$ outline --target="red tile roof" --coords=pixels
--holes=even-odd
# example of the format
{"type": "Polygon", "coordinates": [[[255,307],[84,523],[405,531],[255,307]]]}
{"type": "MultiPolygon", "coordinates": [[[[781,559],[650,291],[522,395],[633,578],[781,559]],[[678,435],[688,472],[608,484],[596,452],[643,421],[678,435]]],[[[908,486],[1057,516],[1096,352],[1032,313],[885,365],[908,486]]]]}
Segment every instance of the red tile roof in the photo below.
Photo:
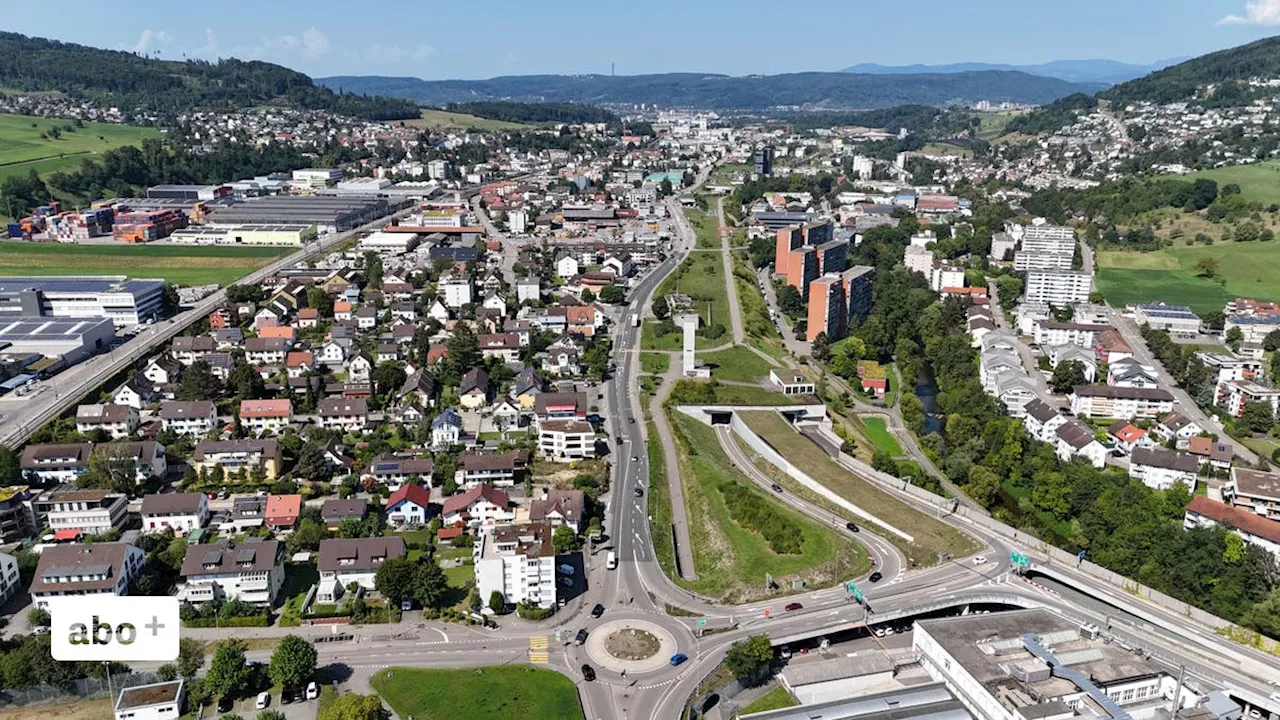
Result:
{"type": "Polygon", "coordinates": [[[443,512],[446,516],[454,512],[467,508],[480,499],[484,499],[495,505],[505,508],[509,505],[509,498],[506,493],[486,485],[480,485],[463,493],[446,498],[443,507],[443,512]]]}
{"type": "Polygon", "coordinates": [[[1187,510],[1224,525],[1228,525],[1246,533],[1280,544],[1280,522],[1269,520],[1246,510],[1211,500],[1204,496],[1194,496],[1187,506],[1187,510]]]}
{"type": "Polygon", "coordinates": [[[430,501],[430,491],[421,486],[410,484],[405,484],[391,494],[386,503],[386,508],[389,509],[404,500],[408,500],[424,508],[428,508],[430,501]]]}
{"type": "Polygon", "coordinates": [[[290,417],[292,413],[292,405],[290,400],[272,399],[274,400],[245,400],[241,401],[239,416],[245,418],[290,417]]]}

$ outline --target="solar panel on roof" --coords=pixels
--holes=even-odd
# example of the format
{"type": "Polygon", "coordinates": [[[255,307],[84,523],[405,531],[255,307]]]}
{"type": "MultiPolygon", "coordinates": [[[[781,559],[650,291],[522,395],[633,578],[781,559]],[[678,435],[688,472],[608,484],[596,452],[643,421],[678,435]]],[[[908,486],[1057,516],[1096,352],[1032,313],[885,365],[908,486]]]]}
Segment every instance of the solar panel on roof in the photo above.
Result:
{"type": "Polygon", "coordinates": [[[221,551],[215,550],[207,551],[204,556],[202,562],[203,565],[215,565],[221,563],[222,554],[221,551]]]}
{"type": "Polygon", "coordinates": [[[237,564],[252,563],[256,560],[256,550],[251,548],[239,549],[236,560],[237,564]]]}
{"type": "Polygon", "coordinates": [[[375,466],[374,472],[393,472],[400,468],[399,463],[383,463],[375,466]]]}

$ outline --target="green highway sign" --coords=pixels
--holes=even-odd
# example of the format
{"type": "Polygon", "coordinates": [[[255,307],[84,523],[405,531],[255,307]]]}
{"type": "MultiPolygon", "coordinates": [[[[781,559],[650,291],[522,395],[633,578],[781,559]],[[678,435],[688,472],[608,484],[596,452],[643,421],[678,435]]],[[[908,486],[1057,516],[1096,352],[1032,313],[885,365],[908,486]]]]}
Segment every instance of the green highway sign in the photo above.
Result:
{"type": "Polygon", "coordinates": [[[1011,551],[1010,555],[1011,563],[1019,566],[1025,569],[1030,566],[1030,560],[1028,556],[1022,553],[1015,551],[1011,551]]]}
{"type": "Polygon", "coordinates": [[[697,621],[697,626],[701,628],[701,627],[705,627],[707,624],[707,619],[705,618],[699,618],[697,621]]]}
{"type": "Polygon", "coordinates": [[[845,586],[846,592],[854,597],[854,599],[860,602],[865,598],[860,588],[852,581],[847,581],[845,586]]]}

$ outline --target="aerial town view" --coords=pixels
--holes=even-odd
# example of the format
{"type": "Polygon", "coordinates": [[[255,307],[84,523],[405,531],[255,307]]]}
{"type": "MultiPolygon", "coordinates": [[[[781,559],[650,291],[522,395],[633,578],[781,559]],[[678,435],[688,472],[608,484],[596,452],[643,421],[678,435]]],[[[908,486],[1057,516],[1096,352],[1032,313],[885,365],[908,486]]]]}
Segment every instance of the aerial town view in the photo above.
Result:
{"type": "Polygon", "coordinates": [[[68,1],[56,7],[9,6],[0,40],[0,720],[1280,720],[1280,0],[917,3],[906,6],[659,3],[646,6],[351,4],[282,0],[178,14],[158,0],[68,1]]]}

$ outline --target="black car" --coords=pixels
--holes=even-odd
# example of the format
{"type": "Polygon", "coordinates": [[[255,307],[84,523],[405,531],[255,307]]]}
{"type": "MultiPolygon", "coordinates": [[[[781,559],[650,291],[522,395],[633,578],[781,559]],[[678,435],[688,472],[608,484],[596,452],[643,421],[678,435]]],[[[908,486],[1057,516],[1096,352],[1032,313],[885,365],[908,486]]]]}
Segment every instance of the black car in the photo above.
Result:
{"type": "Polygon", "coordinates": [[[224,696],[218,700],[217,707],[217,711],[220,713],[227,713],[231,712],[234,706],[234,699],[228,696],[224,696]]]}
{"type": "Polygon", "coordinates": [[[859,528],[855,523],[851,522],[846,522],[845,526],[849,531],[854,532],[859,532],[859,528]]]}
{"type": "Polygon", "coordinates": [[[588,635],[588,631],[584,628],[578,631],[575,637],[575,641],[577,645],[582,645],[586,642],[588,635]]]}
{"type": "Polygon", "coordinates": [[[634,496],[638,497],[642,497],[644,494],[643,488],[637,487],[633,489],[634,496]]]}
{"type": "Polygon", "coordinates": [[[596,678],[596,674],[594,670],[590,665],[584,664],[581,668],[582,674],[585,681],[594,681],[596,678]]]}
{"type": "Polygon", "coordinates": [[[772,490],[778,493],[783,493],[783,488],[778,484],[774,482],[771,486],[772,490]]]}
{"type": "Polygon", "coordinates": [[[591,611],[591,615],[595,618],[600,618],[605,611],[605,607],[601,604],[596,604],[591,611]]]}
{"type": "Polygon", "coordinates": [[[882,579],[883,575],[878,571],[872,573],[868,578],[869,582],[875,583],[882,579]]]}

